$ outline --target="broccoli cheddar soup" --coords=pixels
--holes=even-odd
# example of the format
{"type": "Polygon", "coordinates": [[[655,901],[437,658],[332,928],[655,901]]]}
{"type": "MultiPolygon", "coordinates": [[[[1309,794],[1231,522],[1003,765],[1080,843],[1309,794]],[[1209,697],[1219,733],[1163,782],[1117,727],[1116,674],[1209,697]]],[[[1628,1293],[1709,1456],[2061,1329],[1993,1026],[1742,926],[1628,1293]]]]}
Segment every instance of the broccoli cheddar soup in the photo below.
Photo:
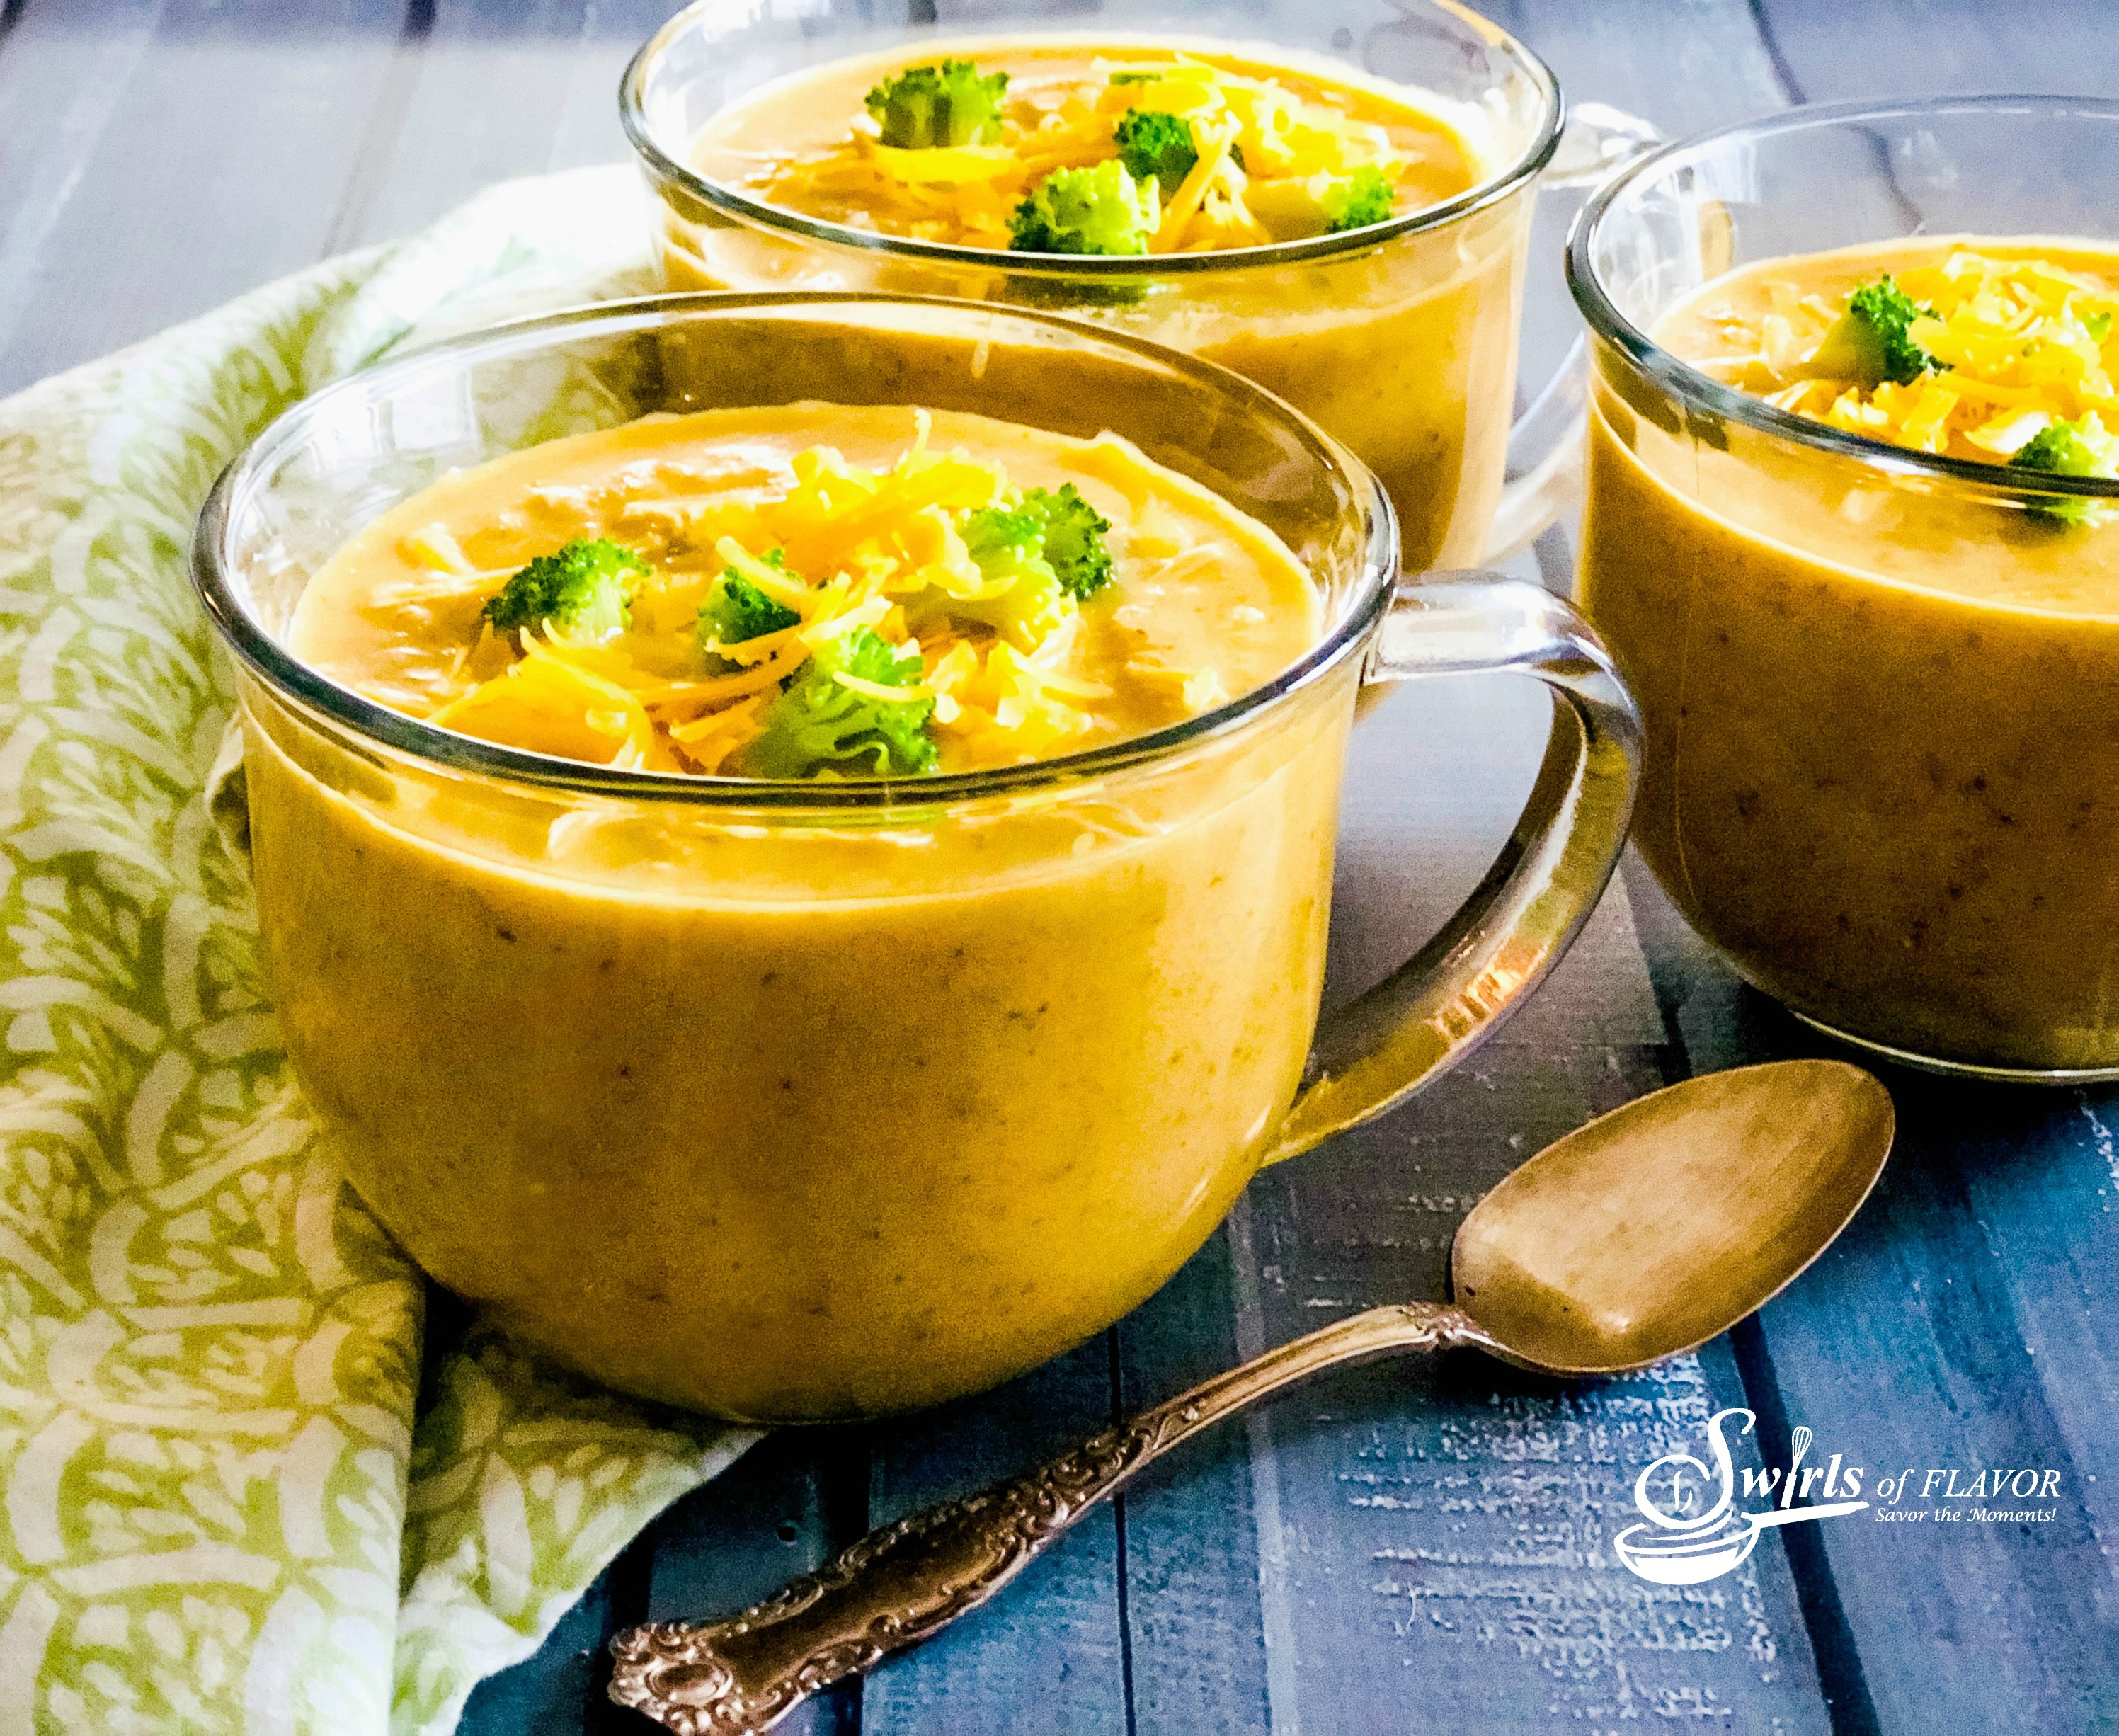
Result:
{"type": "Polygon", "coordinates": [[[665,182],[664,261],[675,287],[736,290],[869,288],[1019,304],[1065,312],[1217,362],[1257,381],[1313,417],[1375,471],[1397,507],[1407,571],[1477,563],[1501,492],[1530,179],[1543,118],[1368,77],[1353,66],[1228,44],[991,35],[852,58],[789,74],[727,104],[693,138],[669,142],[692,174],[810,226],[730,221],[665,182]],[[1138,260],[1138,276],[1084,272],[1090,260],[1138,260]]]}
{"type": "Polygon", "coordinates": [[[903,1409],[992,1384],[1075,1343],[1152,1293],[1221,1219],[1286,1114],[1300,1079],[1322,980],[1337,796],[1356,672],[1351,659],[1282,698],[1270,726],[1226,726],[1143,765],[947,803],[921,794],[937,774],[1052,759],[1194,717],[1267,682],[1319,641],[1323,610],[1310,569],[1260,523],[1115,438],[1071,439],[964,414],[812,404],[656,418],[537,446],[445,478],[365,527],[309,582],[289,646],[334,681],[444,731],[605,768],[676,774],[651,801],[606,777],[588,799],[341,751],[254,699],[246,711],[255,880],[276,1001],[294,1065],[359,1190],[424,1268],[563,1360],[623,1388],[740,1418],[797,1420],[903,1409]],[[889,805],[823,806],[860,779],[889,805]],[[779,805],[744,806],[743,778],[779,805]]]}
{"type": "Polygon", "coordinates": [[[1833,1028],[1941,1062],[2044,1072],[2119,1065],[2119,1008],[2108,938],[2119,918],[2119,510],[2065,486],[2066,478],[2119,477],[2119,253],[2107,245],[2035,238],[1925,238],[1757,263],[1704,286],[1665,313],[1653,335],[1679,359],[1820,429],[1882,443],[1872,458],[1674,414],[1646,385],[1609,369],[1596,394],[1583,569],[1584,602],[1640,694],[1649,745],[1635,828],[1641,849],[1686,916],[1757,984],[1833,1028]],[[1965,461],[1954,476],[1909,474],[1903,452],[1965,461]]]}

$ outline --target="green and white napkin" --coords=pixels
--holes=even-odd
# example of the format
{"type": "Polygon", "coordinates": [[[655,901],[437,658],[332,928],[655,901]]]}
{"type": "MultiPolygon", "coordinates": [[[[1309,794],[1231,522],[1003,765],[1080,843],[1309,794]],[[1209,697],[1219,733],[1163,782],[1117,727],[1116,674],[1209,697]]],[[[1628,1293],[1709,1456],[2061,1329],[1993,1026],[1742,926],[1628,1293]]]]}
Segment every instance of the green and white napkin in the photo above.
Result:
{"type": "Polygon", "coordinates": [[[645,288],[647,222],[629,170],[612,168],[497,187],[418,239],[327,262],[118,355],[54,377],[0,404],[0,1732],[443,1736],[477,1679],[528,1655],[622,1545],[670,1501],[726,1466],[753,1437],[623,1402],[477,1334],[426,1375],[430,1405],[419,1411],[422,1288],[417,1274],[342,1184],[292,1084],[261,975],[250,888],[200,797],[231,708],[231,686],[186,573],[192,518],[218,471],[277,413],[320,384],[392,348],[510,315],[645,288]]]}

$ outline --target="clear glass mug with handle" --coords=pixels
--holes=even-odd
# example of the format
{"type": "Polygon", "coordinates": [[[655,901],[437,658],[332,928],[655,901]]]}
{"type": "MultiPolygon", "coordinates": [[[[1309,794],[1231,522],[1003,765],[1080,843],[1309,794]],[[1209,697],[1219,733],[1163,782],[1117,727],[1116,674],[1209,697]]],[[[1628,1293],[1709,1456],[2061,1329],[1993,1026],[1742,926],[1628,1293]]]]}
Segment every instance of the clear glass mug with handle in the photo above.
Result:
{"type": "Polygon", "coordinates": [[[1639,694],[1648,727],[1636,844],[1685,917],[1746,979],[1832,1034],[1917,1066],[1982,1077],[2065,1084],[2119,1078],[2119,812],[2108,795],[2119,774],[2119,482],[2054,475],[1874,441],[1735,388],[1659,341],[1663,320],[1729,274],[1786,259],[1785,283],[1849,267],[1818,255],[1857,248],[1865,277],[1950,251],[2020,249],[2119,284],[2119,101],[1993,95],[1801,108],[1678,143],[1618,177],[1588,206],[1570,241],[1569,280],[1593,335],[1594,380],[1580,596],[1639,694]]]}
{"type": "Polygon", "coordinates": [[[1382,480],[1398,511],[1407,572],[1497,562],[1527,545],[1565,508],[1579,486],[1583,378],[1579,345],[1511,429],[1517,341],[1531,220],[1538,188],[1588,184],[1654,142],[1648,124],[1593,104],[1567,126],[1557,81],[1537,57],[1497,27],[1448,0],[1318,0],[1231,14],[1218,4],[1112,3],[1060,38],[1101,45],[1198,45],[1407,90],[1449,117],[1486,171],[1463,194],[1361,232],[1212,253],[1055,259],[889,236],[773,207],[702,172],[693,163],[695,142],[711,118],[774,81],[837,61],[897,49],[906,60],[978,52],[981,42],[1059,36],[1050,0],[1004,0],[978,8],[976,26],[875,24],[871,8],[821,7],[807,0],[697,0],[644,45],[621,84],[621,115],[660,212],[660,253],[671,289],[870,290],[979,299],[1061,312],[1232,367],[1295,405],[1347,446],[1382,480]]]}
{"type": "Polygon", "coordinates": [[[1633,704],[1570,606],[1533,585],[1477,575],[1399,583],[1389,503],[1344,449],[1272,397],[1229,372],[1075,323],[962,304],[883,298],[684,296],[589,309],[458,339],[336,383],[277,421],[220,480],[200,522],[194,570],[211,618],[239,661],[253,870],[265,948],[289,1054],[355,1186],[423,1268],[567,1363],[622,1388],[738,1418],[796,1422],[904,1409],[992,1385],[1078,1342],[1147,1297],[1206,1238],[1254,1170],[1379,1112],[1460,1056],[1540,981],[1597,901],[1623,838],[1635,774],[1633,704]],[[438,731],[325,681],[284,648],[285,628],[308,578],[355,530],[452,467],[656,412],[814,400],[973,411],[1078,436],[1111,429],[1273,528],[1314,573],[1324,602],[1323,638],[1267,685],[1157,733],[1064,759],[922,780],[777,782],[632,773],[549,758],[438,731]],[[1552,689],[1556,724],[1545,772],[1501,860],[1445,931],[1370,993],[1318,1023],[1342,751],[1363,683],[1471,670],[1521,671],[1552,689]]]}

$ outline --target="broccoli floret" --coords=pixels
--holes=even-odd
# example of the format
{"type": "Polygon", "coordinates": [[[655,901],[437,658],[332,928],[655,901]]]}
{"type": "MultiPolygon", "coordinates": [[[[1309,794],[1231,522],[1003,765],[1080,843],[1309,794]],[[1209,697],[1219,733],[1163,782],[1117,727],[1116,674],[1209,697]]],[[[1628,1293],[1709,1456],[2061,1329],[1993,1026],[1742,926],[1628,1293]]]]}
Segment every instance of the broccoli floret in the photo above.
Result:
{"type": "Polygon", "coordinates": [[[726,569],[710,589],[697,615],[697,635],[702,647],[711,641],[723,646],[735,644],[797,625],[802,618],[797,612],[777,601],[732,568],[726,569]]]}
{"type": "Polygon", "coordinates": [[[970,555],[989,582],[997,581],[1005,572],[1023,573],[1045,564],[1041,559],[1044,531],[1043,519],[1035,513],[997,507],[976,508],[964,514],[959,530],[970,555]]]}
{"type": "Polygon", "coordinates": [[[1885,380],[1907,385],[1939,365],[1908,334],[1913,320],[1933,311],[1916,304],[1887,274],[1852,291],[1846,311],[1829,330],[1802,370],[1806,376],[1851,381],[1868,390],[1885,380]]]}
{"type": "Polygon", "coordinates": [[[1364,165],[1344,177],[1335,177],[1318,197],[1328,220],[1328,233],[1349,231],[1385,221],[1392,216],[1396,191],[1391,180],[1376,166],[1364,165]]]}
{"type": "Polygon", "coordinates": [[[964,599],[931,588],[906,606],[908,627],[917,633],[924,622],[943,615],[990,625],[1024,652],[1032,649],[1065,620],[1069,596],[1050,563],[1044,558],[1045,527],[1041,517],[1032,511],[985,507],[966,513],[958,526],[968,551],[990,586],[1013,579],[1007,589],[982,598],[964,599]]]}
{"type": "Polygon", "coordinates": [[[2111,312],[2107,311],[2087,317],[2082,323],[2093,341],[2101,346],[2106,340],[2111,330],[2113,317],[2111,312]]]}
{"type": "MultiPolygon", "coordinates": [[[[694,635],[712,671],[726,672],[740,666],[713,652],[712,645],[730,646],[798,624],[802,618],[796,610],[781,603],[731,564],[712,585],[697,614],[694,635]]],[[[784,550],[776,548],[757,558],[758,565],[781,573],[788,572],[784,550]]]]}
{"type": "Polygon", "coordinates": [[[1157,183],[1153,179],[1136,181],[1120,162],[1111,160],[1088,167],[1053,170],[1017,208],[1011,219],[1011,248],[1022,252],[1083,255],[1143,255],[1159,221],[1160,207],[1157,183]]]}
{"type": "Polygon", "coordinates": [[[1182,116],[1162,111],[1129,109],[1117,125],[1114,136],[1122,165],[1135,180],[1157,179],[1164,199],[1173,197],[1198,162],[1199,153],[1191,124],[1182,116]]]}
{"type": "MultiPolygon", "coordinates": [[[[2058,420],[2050,423],[2008,459],[2010,466],[2052,475],[2076,477],[2113,476],[2114,466],[2104,459],[2085,436],[2091,432],[2084,424],[2058,420]]],[[[2087,499],[2048,496],[2027,500],[2026,510],[2033,516],[2061,524],[2076,525],[2088,522],[2097,512],[2097,504],[2087,499]]]]}
{"type": "Polygon", "coordinates": [[[842,684],[842,675],[883,687],[910,687],[921,680],[922,661],[916,648],[895,646],[864,626],[827,643],[804,664],[766,713],[763,733],[744,750],[744,765],[753,776],[791,778],[872,759],[874,776],[932,773],[938,764],[938,752],[928,730],[934,700],[924,696],[892,702],[842,684]]]}
{"type": "Polygon", "coordinates": [[[2009,458],[2011,464],[2052,474],[2087,477],[2098,473],[2098,457],[2084,439],[2080,425],[2067,420],[2054,420],[2009,458]]]}
{"type": "Polygon", "coordinates": [[[537,557],[509,578],[503,590],[486,603],[483,614],[498,631],[512,631],[550,621],[566,629],[571,638],[587,642],[606,641],[626,629],[632,587],[625,582],[628,573],[645,578],[652,571],[642,556],[608,540],[569,541],[554,554],[537,557]]]}
{"type": "Polygon", "coordinates": [[[1115,71],[1110,75],[1106,83],[1111,86],[1143,85],[1158,81],[1164,76],[1160,71],[1134,69],[1115,71]]]}
{"type": "Polygon", "coordinates": [[[1073,483],[1066,483],[1055,494],[1035,489],[1024,496],[1020,511],[1039,520],[1042,531],[1042,558],[1051,567],[1064,590],[1078,599],[1086,599],[1111,582],[1112,560],[1103,538],[1112,526],[1080,494],[1073,483]]]}
{"type": "Polygon", "coordinates": [[[952,58],[939,66],[916,67],[877,85],[866,94],[865,106],[879,123],[881,143],[888,147],[910,149],[950,147],[994,142],[1000,134],[999,106],[1009,78],[1004,71],[981,77],[971,60],[952,58]]]}

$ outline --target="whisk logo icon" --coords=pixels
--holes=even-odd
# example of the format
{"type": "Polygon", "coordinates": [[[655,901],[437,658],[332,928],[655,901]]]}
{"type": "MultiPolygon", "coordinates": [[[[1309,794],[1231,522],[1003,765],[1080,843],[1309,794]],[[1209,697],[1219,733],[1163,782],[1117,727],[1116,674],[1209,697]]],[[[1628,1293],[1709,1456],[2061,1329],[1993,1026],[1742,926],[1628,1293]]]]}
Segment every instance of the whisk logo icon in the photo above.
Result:
{"type": "Polygon", "coordinates": [[[1735,1407],[1717,1413],[1706,1425],[1712,1467],[1685,1451],[1665,1455],[1644,1469],[1634,1483],[1634,1505],[1649,1523],[1631,1526],[1615,1537],[1612,1548],[1622,1563],[1639,1578],[1662,1585],[1696,1585],[1732,1571],[1750,1557],[1762,1532],[1775,1526],[1850,1514],[1870,1505],[1859,1498],[1797,1506],[1795,1500],[1821,1478],[1820,1494],[1860,1495],[1862,1468],[1843,1470],[1840,1455],[1834,1454],[1828,1468],[1802,1465],[1815,1437],[1806,1426],[1791,1431],[1791,1461],[1784,1474],[1777,1468],[1742,1473],[1745,1495],[1780,1493],[1778,1506],[1744,1512],[1736,1509],[1737,1477],[1722,1425],[1731,1417],[1742,1418],[1739,1435],[1751,1432],[1755,1418],[1750,1410],[1735,1407]],[[1691,1511],[1710,1488],[1716,1497],[1701,1512],[1691,1511]],[[1658,1502],[1658,1492],[1667,1492],[1668,1505],[1658,1502]]]}

